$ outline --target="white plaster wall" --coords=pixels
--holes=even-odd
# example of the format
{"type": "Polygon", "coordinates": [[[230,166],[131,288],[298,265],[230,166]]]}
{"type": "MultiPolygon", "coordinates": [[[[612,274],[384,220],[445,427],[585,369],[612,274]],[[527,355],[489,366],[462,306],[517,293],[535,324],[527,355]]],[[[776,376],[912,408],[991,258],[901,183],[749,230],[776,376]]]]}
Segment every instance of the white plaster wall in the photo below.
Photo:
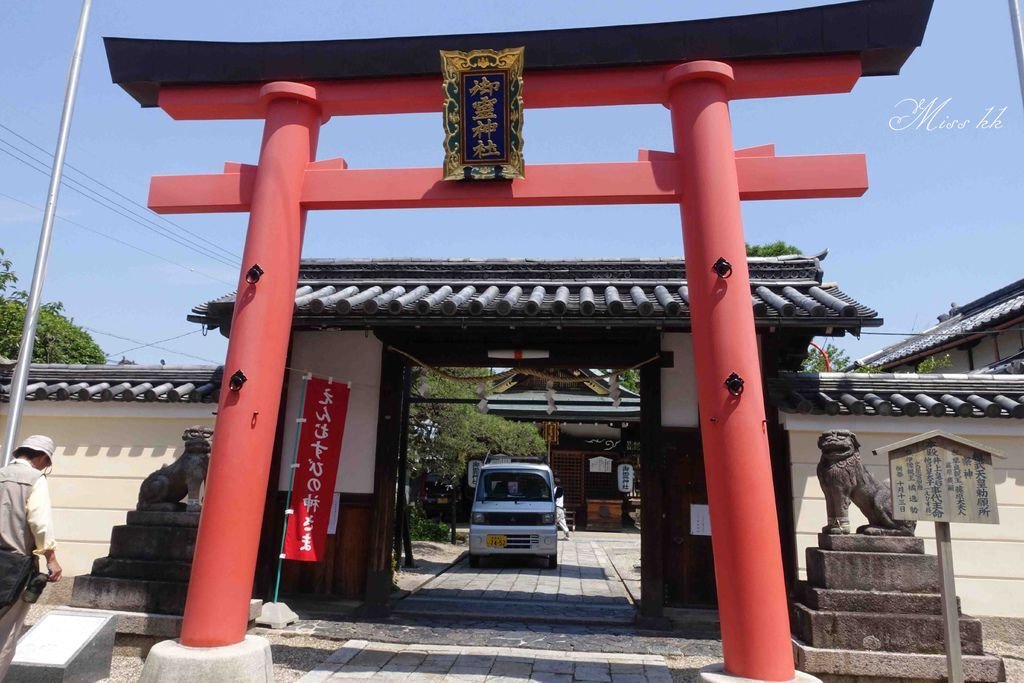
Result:
{"type": "MultiPolygon", "coordinates": [[[[293,341],[291,367],[321,376],[328,376],[339,382],[351,382],[352,386],[344,432],[338,478],[334,491],[350,493],[373,493],[373,485],[381,363],[382,344],[375,336],[359,331],[311,331],[293,333],[293,341]]],[[[287,378],[288,388],[281,456],[282,462],[279,490],[287,490],[291,463],[294,457],[295,421],[300,412],[302,371],[290,371],[287,378]]]]}
{"type": "MultiPolygon", "coordinates": [[[[873,449],[934,429],[941,429],[989,446],[1007,457],[994,463],[999,524],[951,524],[957,593],[961,597],[963,610],[971,615],[1021,617],[1024,613],[1024,440],[1022,422],[1007,419],[921,418],[882,418],[869,416],[834,418],[811,416],[783,415],[781,419],[789,434],[794,494],[793,501],[800,577],[805,578],[805,549],[816,545],[817,534],[826,523],[825,501],[814,470],[820,455],[816,445],[817,438],[825,429],[852,429],[860,440],[862,458],[875,477],[882,481],[888,479],[887,459],[871,454],[873,449]]],[[[926,539],[926,552],[935,554],[934,523],[918,523],[917,535],[926,539]]],[[[850,515],[852,527],[867,523],[861,512],[852,506],[850,515]]]]}
{"type": "Polygon", "coordinates": [[[661,369],[662,426],[667,427],[698,427],[698,404],[692,340],[690,333],[667,333],[662,336],[661,350],[673,352],[673,367],[661,369]]]}
{"type": "MultiPolygon", "coordinates": [[[[216,404],[83,404],[76,401],[40,402],[28,401],[19,430],[19,439],[35,433],[50,435],[57,444],[53,468],[49,478],[58,556],[65,574],[71,576],[89,573],[94,560],[108,555],[111,528],[125,523],[126,512],[135,508],[140,484],[149,473],[173,461],[183,450],[182,434],[187,427],[197,425],[213,426],[216,404]]],[[[7,404],[0,407],[0,424],[6,422],[7,404]]]]}

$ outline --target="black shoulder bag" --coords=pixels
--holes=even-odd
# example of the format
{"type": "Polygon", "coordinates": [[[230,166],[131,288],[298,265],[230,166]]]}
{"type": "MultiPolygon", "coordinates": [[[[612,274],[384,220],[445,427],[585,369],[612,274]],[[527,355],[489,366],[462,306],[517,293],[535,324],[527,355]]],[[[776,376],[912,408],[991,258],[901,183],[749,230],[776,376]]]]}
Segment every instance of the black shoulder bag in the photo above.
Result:
{"type": "Polygon", "coordinates": [[[26,556],[8,551],[0,550],[0,608],[7,607],[16,601],[25,587],[32,573],[38,571],[38,560],[34,555],[26,556]]]}

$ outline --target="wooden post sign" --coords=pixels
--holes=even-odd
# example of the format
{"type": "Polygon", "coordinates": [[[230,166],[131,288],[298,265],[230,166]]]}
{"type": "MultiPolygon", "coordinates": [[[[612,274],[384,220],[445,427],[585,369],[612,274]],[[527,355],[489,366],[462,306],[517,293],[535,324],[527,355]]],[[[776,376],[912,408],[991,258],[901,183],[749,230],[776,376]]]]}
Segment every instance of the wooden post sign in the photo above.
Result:
{"type": "Polygon", "coordinates": [[[998,524],[998,515],[992,466],[993,457],[1004,458],[986,446],[937,430],[924,434],[877,449],[875,454],[888,454],[894,518],[898,520],[933,521],[935,525],[939,564],[941,576],[942,609],[945,626],[948,678],[951,683],[964,682],[949,523],[971,523],[998,524]]]}

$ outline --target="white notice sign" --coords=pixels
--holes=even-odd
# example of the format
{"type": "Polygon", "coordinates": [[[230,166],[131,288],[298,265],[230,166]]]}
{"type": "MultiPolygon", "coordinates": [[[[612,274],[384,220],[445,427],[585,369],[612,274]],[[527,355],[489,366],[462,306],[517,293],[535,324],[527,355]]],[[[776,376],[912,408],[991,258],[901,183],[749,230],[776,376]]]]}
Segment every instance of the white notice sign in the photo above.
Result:
{"type": "Polygon", "coordinates": [[[52,612],[47,615],[18,642],[15,657],[16,663],[64,666],[74,657],[114,615],[108,614],[97,615],[87,614],[80,615],[63,612],[52,612]]]}
{"type": "Polygon", "coordinates": [[[634,480],[634,473],[633,466],[627,463],[624,463],[617,466],[617,472],[618,490],[622,493],[631,493],[633,488],[634,480]]]}
{"type": "Polygon", "coordinates": [[[601,456],[589,459],[589,471],[596,473],[611,473],[613,463],[612,459],[601,456]]]}
{"type": "Polygon", "coordinates": [[[690,534],[696,536],[711,536],[711,523],[709,511],[709,506],[705,504],[691,504],[690,509],[690,534]]]}
{"type": "Polygon", "coordinates": [[[467,478],[469,487],[476,488],[482,466],[482,462],[478,460],[470,460],[467,465],[467,478]]]}

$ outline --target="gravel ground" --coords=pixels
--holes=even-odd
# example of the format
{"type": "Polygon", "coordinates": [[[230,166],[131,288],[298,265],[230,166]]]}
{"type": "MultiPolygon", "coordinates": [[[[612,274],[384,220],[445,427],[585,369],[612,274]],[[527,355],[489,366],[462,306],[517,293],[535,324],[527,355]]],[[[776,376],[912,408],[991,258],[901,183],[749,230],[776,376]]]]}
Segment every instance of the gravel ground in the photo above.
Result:
{"type": "Polygon", "coordinates": [[[413,555],[416,566],[415,568],[400,567],[395,576],[395,583],[398,588],[404,591],[414,591],[438,574],[445,570],[465,553],[467,548],[465,544],[453,545],[449,543],[426,541],[413,541],[413,555]]]}

